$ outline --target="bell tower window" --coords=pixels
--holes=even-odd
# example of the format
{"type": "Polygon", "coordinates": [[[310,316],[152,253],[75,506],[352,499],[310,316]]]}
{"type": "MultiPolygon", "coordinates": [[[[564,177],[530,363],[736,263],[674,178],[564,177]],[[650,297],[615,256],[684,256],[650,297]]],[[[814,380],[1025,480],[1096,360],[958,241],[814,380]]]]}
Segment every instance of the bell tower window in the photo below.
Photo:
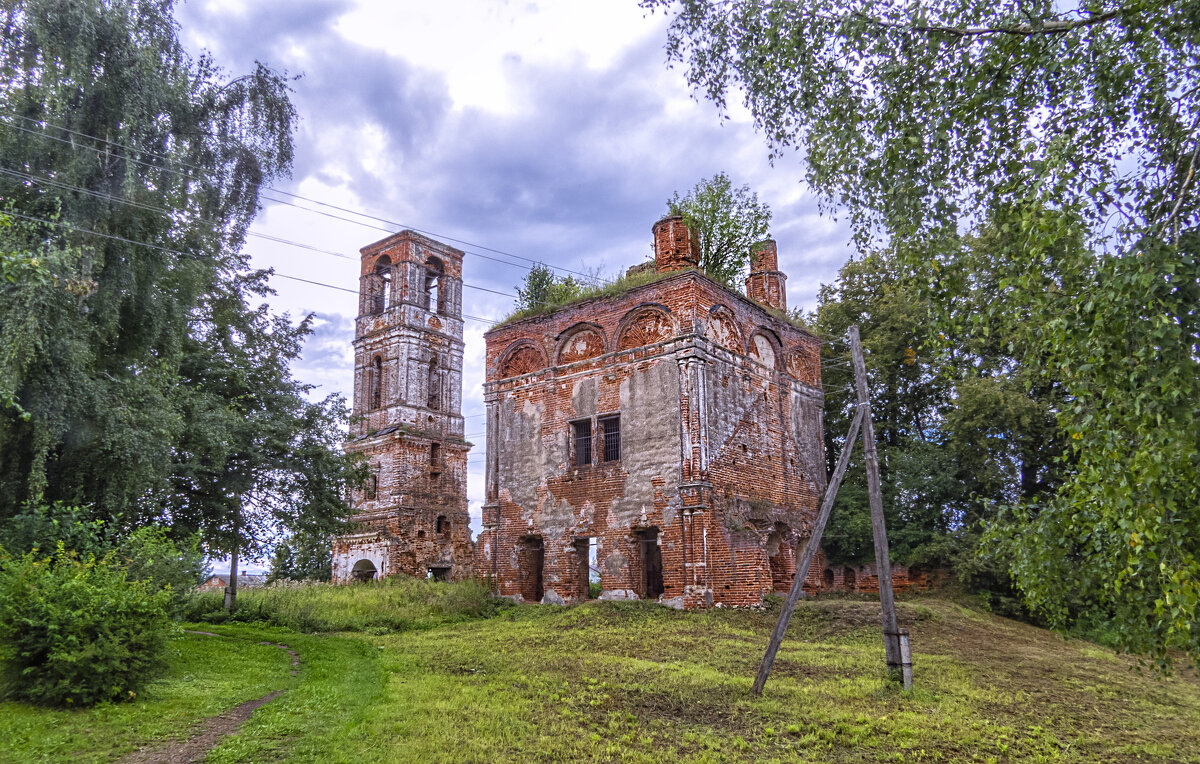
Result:
{"type": "Polygon", "coordinates": [[[439,259],[430,257],[425,264],[426,268],[424,281],[425,307],[430,311],[436,314],[443,314],[445,310],[445,291],[443,281],[445,270],[443,263],[439,259]]]}
{"type": "Polygon", "coordinates": [[[369,312],[373,315],[381,314],[391,307],[392,285],[392,264],[390,258],[385,255],[380,257],[377,261],[367,286],[368,290],[369,312]]]}

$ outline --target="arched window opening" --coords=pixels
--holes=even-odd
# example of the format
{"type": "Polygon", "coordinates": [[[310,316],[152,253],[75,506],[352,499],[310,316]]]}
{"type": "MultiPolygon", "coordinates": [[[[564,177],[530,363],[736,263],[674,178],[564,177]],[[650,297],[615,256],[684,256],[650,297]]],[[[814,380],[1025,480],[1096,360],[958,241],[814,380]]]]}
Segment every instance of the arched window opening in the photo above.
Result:
{"type": "Polygon", "coordinates": [[[426,267],[424,283],[425,307],[435,314],[443,314],[445,310],[445,291],[443,281],[444,267],[441,261],[436,258],[429,258],[426,262],[426,267]]]}
{"type": "Polygon", "coordinates": [[[428,366],[428,385],[427,408],[435,410],[440,409],[441,389],[441,380],[438,361],[436,356],[430,359],[428,366]]]}
{"type": "Polygon", "coordinates": [[[380,408],[382,404],[383,370],[383,364],[381,356],[375,356],[372,363],[372,367],[370,377],[370,404],[371,408],[376,409],[380,408]]]}
{"type": "Polygon", "coordinates": [[[436,531],[439,536],[449,537],[451,529],[451,521],[444,516],[438,516],[436,523],[436,531]]]}
{"type": "Polygon", "coordinates": [[[382,256],[376,263],[372,276],[369,282],[370,311],[373,315],[382,313],[391,307],[392,285],[392,267],[390,259],[386,256],[382,256]]]}

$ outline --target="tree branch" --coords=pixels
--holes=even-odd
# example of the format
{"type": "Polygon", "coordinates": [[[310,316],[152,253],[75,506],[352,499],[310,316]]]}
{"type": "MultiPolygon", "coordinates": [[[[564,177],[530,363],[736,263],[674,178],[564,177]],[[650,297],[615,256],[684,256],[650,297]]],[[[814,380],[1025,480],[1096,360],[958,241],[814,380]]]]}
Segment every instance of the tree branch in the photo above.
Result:
{"type": "Polygon", "coordinates": [[[931,25],[912,25],[873,18],[860,12],[854,12],[854,15],[868,22],[882,27],[921,32],[938,32],[961,38],[978,36],[995,35],[1031,36],[1064,34],[1078,29],[1104,23],[1122,14],[1124,9],[1116,9],[1105,13],[1073,20],[1046,20],[1039,23],[1021,24],[1012,26],[959,27],[931,25]]]}

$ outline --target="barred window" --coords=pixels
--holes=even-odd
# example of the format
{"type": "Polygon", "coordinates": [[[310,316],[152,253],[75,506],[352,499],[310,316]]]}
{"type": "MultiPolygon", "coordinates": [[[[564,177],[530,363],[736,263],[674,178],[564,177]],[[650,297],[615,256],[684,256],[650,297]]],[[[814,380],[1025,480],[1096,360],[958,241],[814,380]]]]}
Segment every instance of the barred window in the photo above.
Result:
{"type": "Polygon", "coordinates": [[[592,433],[590,420],[581,420],[571,423],[572,433],[574,444],[574,455],[573,464],[577,467],[592,464],[592,433]]]}
{"type": "Polygon", "coordinates": [[[621,460],[620,415],[601,417],[598,422],[603,438],[603,461],[608,462],[621,460]]]}

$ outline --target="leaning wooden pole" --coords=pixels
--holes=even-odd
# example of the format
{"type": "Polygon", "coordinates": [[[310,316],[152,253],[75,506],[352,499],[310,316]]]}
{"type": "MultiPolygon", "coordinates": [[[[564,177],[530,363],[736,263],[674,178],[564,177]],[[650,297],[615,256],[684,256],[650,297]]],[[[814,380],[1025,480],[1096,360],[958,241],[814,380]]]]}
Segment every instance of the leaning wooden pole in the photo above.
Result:
{"type": "Polygon", "coordinates": [[[763,689],[799,598],[811,564],[820,543],[821,538],[846,470],[864,415],[864,407],[859,405],[853,419],[840,457],[825,491],[823,501],[802,558],[796,569],[796,574],[757,674],[753,687],[754,694],[761,695],[763,689]]]}
{"type": "Polygon", "coordinates": [[[902,671],[901,637],[896,618],[887,535],[883,512],[880,473],[872,419],[869,407],[869,397],[864,360],[858,327],[854,324],[849,328],[856,390],[860,408],[864,413],[862,428],[864,452],[868,482],[869,503],[874,541],[886,660],[889,674],[902,671]]]}

